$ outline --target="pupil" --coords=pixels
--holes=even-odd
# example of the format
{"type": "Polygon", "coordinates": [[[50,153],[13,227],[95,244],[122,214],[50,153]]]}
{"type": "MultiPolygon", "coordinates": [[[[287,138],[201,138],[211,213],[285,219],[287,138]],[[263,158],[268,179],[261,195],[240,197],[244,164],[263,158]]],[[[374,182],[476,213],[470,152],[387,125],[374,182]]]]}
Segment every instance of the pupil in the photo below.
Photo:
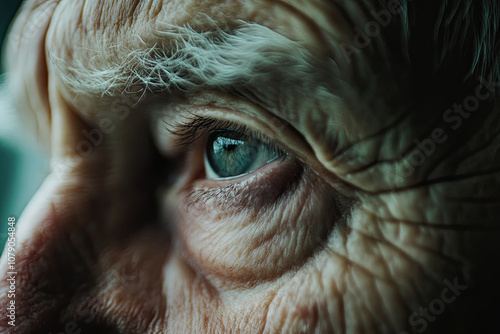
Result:
{"type": "Polygon", "coordinates": [[[226,146],[226,150],[230,151],[234,151],[236,149],[237,145],[231,144],[227,145],[226,146]]]}

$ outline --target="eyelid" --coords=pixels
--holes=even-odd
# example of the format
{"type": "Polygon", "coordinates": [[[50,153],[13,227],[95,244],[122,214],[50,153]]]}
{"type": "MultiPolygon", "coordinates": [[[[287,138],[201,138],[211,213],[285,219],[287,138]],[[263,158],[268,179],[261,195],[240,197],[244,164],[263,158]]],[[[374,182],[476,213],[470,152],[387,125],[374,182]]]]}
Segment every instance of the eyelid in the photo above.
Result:
{"type": "Polygon", "coordinates": [[[161,103],[153,108],[157,110],[153,115],[153,133],[157,147],[161,155],[169,159],[178,159],[189,150],[201,150],[200,140],[208,140],[208,134],[214,125],[242,131],[283,152],[315,170],[322,171],[322,167],[314,155],[314,151],[301,132],[288,122],[277,115],[245,101],[234,102],[234,100],[222,98],[218,101],[210,94],[198,100],[194,99],[189,101],[177,100],[161,103]]]}
{"type": "Polygon", "coordinates": [[[166,128],[175,138],[174,144],[177,149],[184,151],[193,151],[204,137],[208,136],[211,131],[218,130],[225,130],[238,132],[248,137],[257,139],[271,148],[280,152],[285,152],[285,150],[281,148],[269,138],[262,134],[261,132],[251,129],[245,125],[231,121],[218,119],[213,117],[195,116],[195,118],[183,123],[177,123],[166,128]]]}

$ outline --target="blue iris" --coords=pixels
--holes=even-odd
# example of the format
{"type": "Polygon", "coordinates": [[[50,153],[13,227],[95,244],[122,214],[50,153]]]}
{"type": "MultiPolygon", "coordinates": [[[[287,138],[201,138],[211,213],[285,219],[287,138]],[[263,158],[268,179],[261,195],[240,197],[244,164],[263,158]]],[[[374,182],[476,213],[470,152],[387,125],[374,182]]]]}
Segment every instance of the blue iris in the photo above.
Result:
{"type": "Polygon", "coordinates": [[[280,151],[261,141],[237,131],[227,130],[217,130],[210,133],[207,143],[206,151],[207,177],[212,178],[226,178],[239,176],[250,172],[257,169],[283,155],[280,151]]]}

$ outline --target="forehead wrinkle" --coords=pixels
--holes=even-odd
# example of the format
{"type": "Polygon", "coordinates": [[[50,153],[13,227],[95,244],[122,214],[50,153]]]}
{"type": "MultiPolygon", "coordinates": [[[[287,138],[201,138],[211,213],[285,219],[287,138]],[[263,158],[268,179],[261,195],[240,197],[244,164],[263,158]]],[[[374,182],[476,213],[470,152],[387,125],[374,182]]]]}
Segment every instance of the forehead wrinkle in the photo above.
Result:
{"type": "Polygon", "coordinates": [[[346,18],[342,7],[335,2],[323,1],[311,1],[304,3],[303,1],[291,0],[263,0],[266,2],[283,9],[294,16],[308,28],[311,37],[321,37],[326,32],[330,33],[338,38],[341,38],[346,25],[346,18]]]}
{"type": "Polygon", "coordinates": [[[121,0],[115,1],[91,0],[85,0],[82,4],[80,17],[81,23],[85,29],[105,32],[107,30],[118,30],[123,29],[124,26],[132,26],[134,22],[145,17],[146,14],[150,14],[151,7],[154,0],[121,0]]]}

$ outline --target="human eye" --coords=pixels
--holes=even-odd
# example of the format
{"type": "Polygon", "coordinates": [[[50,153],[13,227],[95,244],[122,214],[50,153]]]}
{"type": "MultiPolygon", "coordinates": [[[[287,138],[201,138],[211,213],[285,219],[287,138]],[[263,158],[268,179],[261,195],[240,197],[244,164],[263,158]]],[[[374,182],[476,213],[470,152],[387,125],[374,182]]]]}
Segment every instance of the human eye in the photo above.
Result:
{"type": "Polygon", "coordinates": [[[204,174],[206,179],[223,180],[237,178],[251,173],[273,162],[279,162],[291,158],[288,154],[271,140],[258,131],[250,129],[246,126],[227,121],[223,121],[207,117],[198,117],[187,123],[177,125],[177,130],[172,132],[177,135],[176,144],[185,148],[195,154],[203,155],[204,174]],[[200,145],[204,148],[203,152],[199,149],[200,145]]]}
{"type": "Polygon", "coordinates": [[[211,132],[208,138],[205,153],[205,169],[207,178],[218,179],[236,177],[249,173],[271,162],[284,156],[282,152],[256,138],[249,137],[242,133],[236,131],[226,130],[216,130],[211,132]]]}

